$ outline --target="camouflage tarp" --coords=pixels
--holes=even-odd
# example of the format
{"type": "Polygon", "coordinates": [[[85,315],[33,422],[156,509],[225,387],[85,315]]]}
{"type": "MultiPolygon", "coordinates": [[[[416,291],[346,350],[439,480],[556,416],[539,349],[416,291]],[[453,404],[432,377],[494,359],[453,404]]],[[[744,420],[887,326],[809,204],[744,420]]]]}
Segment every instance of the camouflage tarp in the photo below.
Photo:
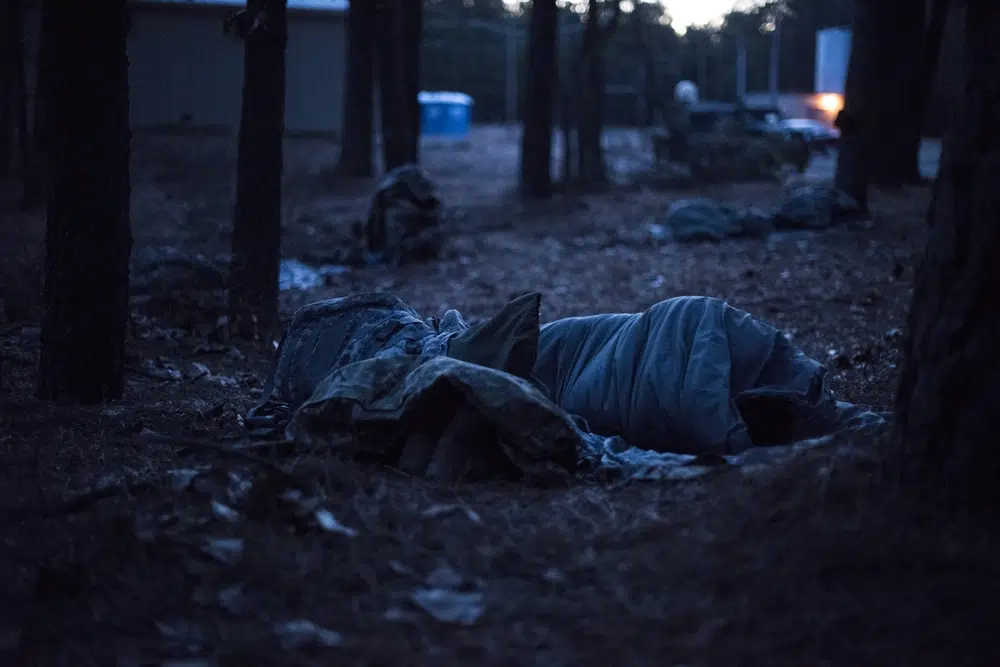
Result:
{"type": "MultiPolygon", "coordinates": [[[[537,479],[563,478],[588,471],[651,479],[676,479],[700,475],[724,461],[739,464],[749,457],[758,463],[789,454],[789,447],[748,450],[737,455],[712,455],[712,465],[704,465],[704,456],[632,448],[616,433],[592,434],[582,418],[572,415],[551,399],[559,395],[560,371],[552,368],[553,358],[539,358],[538,294],[528,294],[512,302],[493,318],[471,327],[452,309],[440,319],[423,320],[399,298],[386,294],[362,294],[311,304],[297,312],[278,349],[262,397],[244,420],[250,428],[277,428],[303,447],[320,448],[401,468],[410,473],[446,481],[503,476],[537,479]],[[547,380],[543,385],[532,376],[540,371],[547,380]]],[[[562,323],[581,319],[573,318],[546,325],[548,350],[562,323]]],[[[574,363],[590,364],[589,376],[594,377],[594,359],[575,359],[574,363]]],[[[607,406],[628,399],[608,395],[607,406]]],[[[775,401],[765,401],[765,408],[773,409],[775,401]]],[[[571,368],[557,361],[562,373],[571,368]]],[[[645,367],[637,360],[634,369],[645,367]]]]}

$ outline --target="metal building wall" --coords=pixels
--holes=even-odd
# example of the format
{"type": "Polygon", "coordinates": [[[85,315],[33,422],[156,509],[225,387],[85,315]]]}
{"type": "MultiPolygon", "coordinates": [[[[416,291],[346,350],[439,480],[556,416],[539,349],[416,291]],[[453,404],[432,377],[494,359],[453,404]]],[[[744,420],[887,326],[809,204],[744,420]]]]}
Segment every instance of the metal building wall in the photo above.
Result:
{"type": "MultiPolygon", "coordinates": [[[[233,9],[225,7],[201,7],[194,9],[137,4],[133,8],[129,43],[132,125],[137,130],[166,130],[217,133],[235,133],[238,128],[243,78],[244,43],[234,36],[223,34],[222,23],[233,9]]],[[[286,129],[289,135],[339,136],[341,127],[345,39],[343,15],[324,15],[316,13],[290,13],[288,49],[286,56],[286,129]]]]}

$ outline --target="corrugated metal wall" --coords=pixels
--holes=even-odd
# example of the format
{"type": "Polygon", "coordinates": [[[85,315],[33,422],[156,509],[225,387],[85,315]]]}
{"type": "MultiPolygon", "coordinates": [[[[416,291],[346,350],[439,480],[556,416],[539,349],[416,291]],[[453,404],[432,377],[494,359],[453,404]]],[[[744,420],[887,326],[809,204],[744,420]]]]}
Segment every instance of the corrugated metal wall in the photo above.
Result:
{"type": "MultiPolygon", "coordinates": [[[[133,9],[129,45],[133,127],[140,129],[174,128],[201,131],[235,132],[238,128],[243,77],[243,41],[223,33],[222,23],[229,11],[148,9],[138,6],[133,9]]],[[[306,14],[291,14],[288,19],[289,38],[286,59],[286,130],[290,134],[340,135],[345,47],[345,27],[342,19],[306,14]]]]}
{"type": "MultiPolygon", "coordinates": [[[[223,33],[222,22],[233,10],[225,7],[196,9],[132,6],[129,42],[132,126],[136,129],[235,133],[238,129],[243,77],[243,41],[223,33]]],[[[346,34],[342,13],[334,15],[291,13],[288,19],[289,38],[286,56],[286,130],[289,135],[341,136],[342,125],[346,34]]],[[[38,15],[35,10],[26,13],[28,84],[33,93],[37,47],[38,15]]]]}
{"type": "Polygon", "coordinates": [[[346,37],[344,20],[312,19],[304,15],[289,17],[289,36],[286,54],[286,127],[289,133],[324,133],[335,132],[339,138],[342,128],[343,100],[346,59],[346,37]]]}
{"type": "Polygon", "coordinates": [[[223,34],[222,23],[226,13],[150,10],[134,6],[129,41],[131,100],[131,120],[134,128],[153,128],[185,125],[196,128],[228,131],[238,127],[242,84],[242,41],[223,34]]]}

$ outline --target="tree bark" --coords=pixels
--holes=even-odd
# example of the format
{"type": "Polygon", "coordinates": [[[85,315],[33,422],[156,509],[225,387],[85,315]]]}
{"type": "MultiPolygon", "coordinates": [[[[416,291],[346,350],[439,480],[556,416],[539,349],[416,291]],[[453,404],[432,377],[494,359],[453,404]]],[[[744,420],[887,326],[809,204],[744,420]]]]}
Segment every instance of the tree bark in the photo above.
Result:
{"type": "Polygon", "coordinates": [[[22,0],[15,0],[10,3],[10,41],[13,52],[12,88],[15,105],[14,114],[16,118],[18,159],[20,167],[22,191],[22,206],[27,209],[35,203],[39,188],[36,179],[31,150],[28,117],[28,98],[26,70],[25,30],[22,0]]]}
{"type": "Polygon", "coordinates": [[[45,311],[41,331],[41,351],[38,379],[38,394],[41,399],[73,401],[92,404],[120,398],[123,394],[131,241],[129,218],[129,171],[130,146],[126,0],[107,1],[98,12],[86,3],[62,2],[53,7],[52,24],[60,39],[52,50],[52,168],[47,217],[44,297],[45,311]]]}
{"type": "Polygon", "coordinates": [[[56,2],[52,0],[42,0],[38,36],[38,50],[32,120],[33,120],[33,144],[36,152],[43,161],[49,156],[51,128],[50,103],[52,94],[51,85],[52,51],[54,45],[52,19],[53,9],[56,2]]]}
{"type": "Polygon", "coordinates": [[[931,0],[926,29],[920,56],[919,64],[915,72],[911,120],[908,137],[909,141],[900,158],[907,160],[903,166],[905,182],[913,184],[924,182],[920,169],[920,156],[926,119],[934,84],[948,17],[951,4],[951,0],[931,0]]]}
{"type": "Polygon", "coordinates": [[[616,30],[622,7],[617,0],[612,1],[612,14],[606,23],[602,23],[600,3],[596,0],[589,0],[588,10],[580,56],[580,70],[581,74],[580,89],[581,94],[578,127],[578,172],[579,184],[587,189],[603,187],[608,182],[602,143],[604,119],[605,77],[604,64],[604,53],[607,42],[616,30]]]}
{"type": "Polygon", "coordinates": [[[339,163],[341,173],[352,178],[369,178],[374,175],[373,148],[374,113],[375,51],[375,5],[371,1],[350,3],[347,10],[347,53],[346,80],[343,115],[342,150],[339,163]]]}
{"type": "Polygon", "coordinates": [[[573,113],[574,97],[570,88],[569,82],[573,80],[572,76],[567,74],[561,77],[558,102],[559,116],[559,126],[563,142],[562,165],[562,187],[567,190],[571,185],[577,181],[577,166],[579,162],[577,155],[575,118],[573,113]]]}
{"type": "Polygon", "coordinates": [[[9,26],[10,9],[0,13],[0,33],[6,37],[0,43],[0,181],[4,180],[10,175],[14,130],[13,117],[12,78],[13,64],[11,40],[7,37],[10,33],[9,26]]]}
{"type": "Polygon", "coordinates": [[[994,520],[1000,515],[1000,448],[996,447],[995,417],[1000,411],[1000,348],[996,343],[1000,330],[1000,262],[996,261],[1000,248],[1000,128],[1000,51],[996,47],[995,27],[1000,24],[1000,4],[992,0],[968,0],[965,11],[964,96],[956,101],[957,109],[945,140],[940,169],[929,214],[930,235],[921,267],[917,273],[903,367],[897,400],[897,429],[911,481],[923,494],[945,502],[951,509],[977,507],[990,513],[994,520]]]}
{"type": "Polygon", "coordinates": [[[872,38],[867,44],[872,50],[869,62],[873,70],[869,95],[874,103],[867,109],[872,114],[870,148],[871,184],[887,187],[900,187],[913,179],[912,169],[915,165],[913,139],[922,126],[923,114],[915,105],[921,55],[926,25],[926,6],[924,0],[875,0],[868,3],[868,8],[872,38]]]}
{"type": "Polygon", "coordinates": [[[236,194],[234,210],[230,296],[231,323],[234,334],[247,339],[272,335],[278,324],[278,286],[281,250],[281,205],[285,100],[285,56],[287,40],[286,0],[249,0],[246,10],[256,18],[246,38],[241,118],[239,132],[236,194]]]}
{"type": "Polygon", "coordinates": [[[398,72],[401,78],[400,83],[404,100],[407,126],[406,141],[406,158],[409,163],[419,164],[420,131],[421,123],[419,96],[421,84],[421,68],[423,25],[423,1],[403,0],[401,4],[401,14],[403,38],[400,45],[398,72]]]}
{"type": "Polygon", "coordinates": [[[548,198],[552,193],[552,179],[551,172],[554,99],[557,82],[557,52],[558,12],[555,0],[533,0],[528,39],[525,95],[524,124],[521,142],[520,170],[520,188],[522,196],[529,198],[548,198]]]}
{"type": "Polygon", "coordinates": [[[383,164],[385,170],[389,171],[410,162],[411,155],[409,135],[411,130],[409,119],[409,105],[407,101],[407,89],[401,68],[406,32],[404,24],[406,11],[403,4],[408,0],[385,0],[377,5],[377,34],[384,36],[378,43],[377,54],[383,164]]]}
{"type": "Polygon", "coordinates": [[[655,124],[663,106],[660,91],[660,78],[658,71],[649,28],[645,22],[637,22],[638,42],[642,67],[642,83],[643,127],[647,129],[655,124]]]}
{"type": "Polygon", "coordinates": [[[869,170],[869,152],[872,136],[871,108],[874,102],[871,96],[874,73],[872,42],[878,37],[872,33],[871,4],[880,0],[856,0],[852,23],[852,33],[851,48],[845,84],[844,107],[838,115],[836,123],[841,132],[835,176],[835,186],[853,198],[863,212],[868,210],[869,170]]]}

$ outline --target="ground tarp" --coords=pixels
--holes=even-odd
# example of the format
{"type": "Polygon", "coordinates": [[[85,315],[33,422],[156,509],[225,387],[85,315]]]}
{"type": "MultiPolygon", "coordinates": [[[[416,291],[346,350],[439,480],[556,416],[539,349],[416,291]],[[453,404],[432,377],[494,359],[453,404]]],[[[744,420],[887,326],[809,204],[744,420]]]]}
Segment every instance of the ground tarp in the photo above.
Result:
{"type": "Polygon", "coordinates": [[[781,457],[822,435],[883,422],[880,416],[838,401],[824,387],[825,368],[802,353],[772,327],[716,298],[681,297],[664,301],[639,314],[613,314],[561,320],[538,327],[539,294],[517,298],[489,320],[470,327],[454,309],[439,319],[424,319],[396,297],[386,294],[362,294],[310,304],[297,312],[278,349],[262,397],[245,419],[250,427],[284,428],[287,436],[306,447],[325,447],[354,457],[379,461],[418,475],[447,480],[520,476],[548,478],[595,472],[647,478],[693,477],[720,463],[781,457]]]}

